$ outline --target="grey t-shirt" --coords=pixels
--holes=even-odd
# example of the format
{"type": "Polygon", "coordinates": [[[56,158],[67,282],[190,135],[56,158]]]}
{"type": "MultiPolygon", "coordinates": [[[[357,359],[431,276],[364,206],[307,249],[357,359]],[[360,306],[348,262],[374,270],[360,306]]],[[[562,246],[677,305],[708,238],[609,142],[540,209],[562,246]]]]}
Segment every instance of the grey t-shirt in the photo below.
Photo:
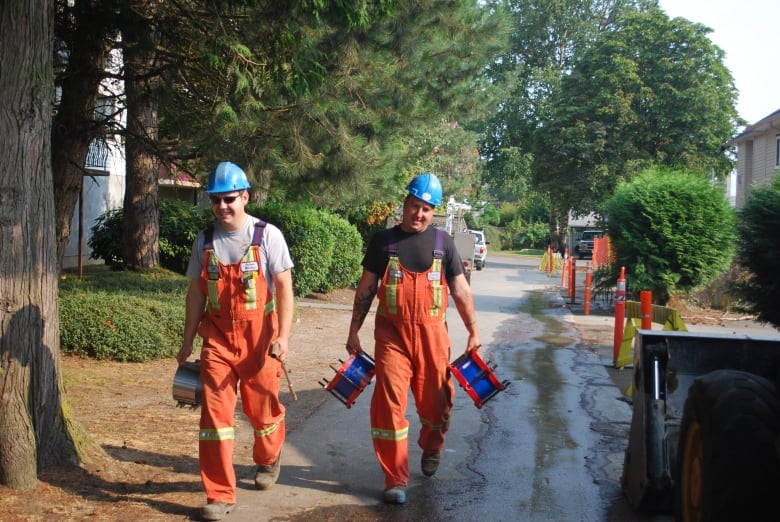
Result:
{"type": "MultiPolygon", "coordinates": [[[[217,257],[222,264],[232,264],[240,261],[251,245],[254,232],[254,226],[259,220],[252,216],[247,216],[244,226],[235,231],[229,232],[224,230],[218,223],[214,223],[213,246],[217,257]]],[[[292,268],[293,264],[285,238],[279,228],[267,222],[264,230],[261,248],[261,265],[269,288],[273,291],[273,275],[292,268]]],[[[204,256],[204,231],[201,231],[194,241],[186,275],[194,279],[200,279],[204,256]]]]}

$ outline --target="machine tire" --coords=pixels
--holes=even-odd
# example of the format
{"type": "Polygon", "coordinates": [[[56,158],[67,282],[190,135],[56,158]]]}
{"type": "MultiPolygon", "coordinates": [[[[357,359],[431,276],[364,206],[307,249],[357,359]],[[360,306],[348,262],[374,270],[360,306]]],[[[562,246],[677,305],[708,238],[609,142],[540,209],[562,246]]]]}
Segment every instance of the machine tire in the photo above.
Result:
{"type": "Polygon", "coordinates": [[[780,434],[780,403],[774,383],[762,377],[738,370],[718,370],[697,378],[689,389],[681,424],[674,486],[676,519],[683,522],[748,520],[755,521],[780,520],[780,460],[776,443],[780,434]]]}

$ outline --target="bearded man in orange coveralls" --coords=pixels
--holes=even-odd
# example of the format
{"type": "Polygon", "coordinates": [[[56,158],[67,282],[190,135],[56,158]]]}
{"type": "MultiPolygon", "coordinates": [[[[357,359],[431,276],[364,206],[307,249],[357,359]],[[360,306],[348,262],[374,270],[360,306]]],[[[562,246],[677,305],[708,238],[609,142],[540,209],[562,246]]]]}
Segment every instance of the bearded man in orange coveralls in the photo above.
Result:
{"type": "Polygon", "coordinates": [[[371,433],[376,456],[385,476],[384,502],[404,505],[409,477],[408,448],[408,422],[405,417],[408,393],[411,388],[421,423],[418,443],[423,452],[421,466],[424,476],[433,476],[438,467],[450,418],[454,388],[448,369],[450,358],[450,343],[445,316],[450,292],[469,334],[466,351],[476,350],[481,346],[470,286],[463,272],[462,261],[449,234],[430,225],[435,207],[442,203],[442,187],[436,175],[425,173],[415,177],[407,187],[408,193],[404,200],[402,224],[375,234],[370,242],[363,261],[363,272],[357,287],[346,349],[351,355],[362,351],[358,333],[370,309],[374,296],[378,296],[379,304],[375,320],[375,387],[370,406],[371,433]]]}
{"type": "Polygon", "coordinates": [[[287,356],[293,313],[293,284],[291,269],[293,265],[285,239],[279,229],[245,213],[250,186],[245,173],[235,164],[223,161],[209,176],[207,189],[216,221],[196,236],[186,274],[192,279],[187,293],[183,342],[176,359],[182,365],[191,354],[196,333],[203,338],[200,360],[200,375],[203,387],[199,439],[199,462],[207,503],[200,512],[203,520],[222,520],[236,503],[236,478],[232,458],[235,436],[233,422],[239,385],[243,409],[254,429],[253,459],[256,464],[255,488],[262,490],[270,488],[277,480],[280,469],[280,456],[285,437],[285,410],[279,399],[279,385],[282,372],[281,363],[287,356]],[[271,343],[278,343],[277,358],[270,357],[271,343]]]}

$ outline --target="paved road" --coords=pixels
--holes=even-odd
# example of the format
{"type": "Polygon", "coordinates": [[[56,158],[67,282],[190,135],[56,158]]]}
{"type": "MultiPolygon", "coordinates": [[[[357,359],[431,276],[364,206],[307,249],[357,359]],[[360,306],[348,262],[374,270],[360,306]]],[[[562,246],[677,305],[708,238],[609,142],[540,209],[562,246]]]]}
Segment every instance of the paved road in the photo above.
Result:
{"type": "MultiPolygon", "coordinates": [[[[280,481],[270,492],[253,492],[249,475],[241,483],[237,507],[226,521],[286,520],[545,521],[669,521],[672,517],[636,515],[627,505],[621,493],[619,481],[631,412],[597,352],[578,347],[578,332],[573,326],[576,319],[562,301],[558,280],[538,271],[538,258],[492,255],[485,270],[472,274],[472,285],[483,342],[482,356],[496,365],[495,375],[511,384],[481,409],[458,387],[452,425],[437,476],[426,480],[419,471],[420,452],[414,443],[419,424],[413,410],[409,411],[411,476],[406,506],[384,506],[380,500],[383,478],[373,455],[368,424],[369,387],[350,410],[333,398],[287,437],[280,481]]],[[[454,359],[465,345],[466,331],[455,316],[450,320],[454,359]]]]}

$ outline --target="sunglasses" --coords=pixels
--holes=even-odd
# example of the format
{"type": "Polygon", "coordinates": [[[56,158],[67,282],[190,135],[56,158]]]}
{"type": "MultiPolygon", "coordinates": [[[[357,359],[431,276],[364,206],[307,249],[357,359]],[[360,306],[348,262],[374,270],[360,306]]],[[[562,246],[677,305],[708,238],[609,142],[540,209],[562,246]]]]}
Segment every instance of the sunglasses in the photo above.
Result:
{"type": "Polygon", "coordinates": [[[228,205],[233,203],[241,195],[225,196],[222,197],[218,196],[213,196],[215,195],[210,196],[211,203],[214,205],[217,205],[223,202],[228,205]]]}

